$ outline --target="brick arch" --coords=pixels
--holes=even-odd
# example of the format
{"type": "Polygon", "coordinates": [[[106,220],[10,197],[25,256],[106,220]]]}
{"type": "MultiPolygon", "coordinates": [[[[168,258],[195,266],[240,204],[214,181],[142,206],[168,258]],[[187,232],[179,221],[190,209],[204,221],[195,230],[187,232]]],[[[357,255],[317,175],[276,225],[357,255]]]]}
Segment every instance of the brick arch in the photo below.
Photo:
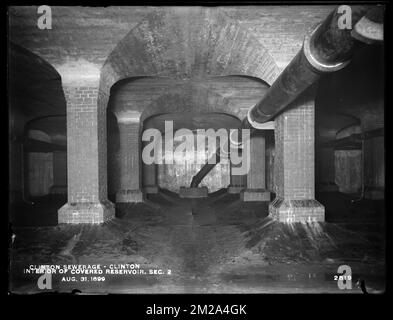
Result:
{"type": "Polygon", "coordinates": [[[217,113],[224,113],[235,117],[242,120],[236,107],[228,98],[207,88],[191,86],[186,85],[179,90],[172,92],[164,92],[158,95],[152,100],[147,98],[145,102],[138,101],[134,106],[130,106],[124,107],[114,99],[110,102],[111,110],[116,114],[120,114],[124,111],[133,111],[140,114],[140,121],[142,122],[146,119],[155,115],[166,113],[185,113],[193,111],[193,112],[208,113],[212,112],[217,113]]]}
{"type": "Polygon", "coordinates": [[[212,93],[220,104],[216,106],[209,104],[204,104],[196,105],[188,100],[188,96],[177,94],[166,94],[161,96],[146,107],[141,114],[141,122],[152,116],[160,114],[169,113],[186,113],[191,111],[196,110],[200,113],[224,113],[233,116],[237,117],[237,115],[225,106],[227,106],[229,102],[226,98],[220,95],[212,93]]]}
{"type": "Polygon", "coordinates": [[[101,71],[100,78],[100,91],[102,95],[109,95],[110,88],[118,81],[129,77],[158,76],[184,79],[191,78],[202,78],[206,76],[216,76],[239,75],[255,77],[264,81],[271,85],[278,76],[280,71],[274,60],[259,39],[238,21],[229,18],[224,14],[214,10],[205,10],[201,8],[172,8],[174,9],[158,10],[154,11],[128,33],[117,45],[108,57],[101,71]]]}
{"type": "Polygon", "coordinates": [[[318,133],[319,137],[324,137],[324,139],[330,138],[331,139],[335,139],[338,132],[345,129],[345,128],[350,127],[356,125],[360,125],[361,122],[359,118],[347,113],[339,112],[319,112],[316,116],[316,122],[318,125],[318,133]]]}
{"type": "MultiPolygon", "coordinates": [[[[188,8],[157,9],[129,32],[117,45],[109,55],[98,75],[98,69],[87,64],[81,70],[78,64],[72,68],[71,76],[67,78],[70,83],[70,92],[65,92],[70,107],[67,111],[67,133],[71,138],[67,148],[69,165],[68,203],[59,210],[59,222],[85,222],[94,223],[106,221],[114,216],[114,205],[107,200],[107,166],[106,113],[112,86],[122,79],[140,77],[167,77],[173,79],[204,79],[209,76],[222,76],[237,75],[254,77],[264,81],[271,85],[279,74],[280,70],[262,43],[243,25],[238,21],[229,19],[226,15],[218,11],[192,7],[188,8]],[[91,85],[78,88],[73,78],[74,73],[91,85]],[[83,112],[79,110],[79,100],[82,100],[83,112]],[[88,95],[83,100],[78,91],[88,95]]],[[[123,157],[133,161],[125,161],[125,169],[121,176],[122,180],[121,189],[118,194],[120,200],[141,200],[139,165],[129,167],[132,162],[137,164],[139,156],[136,152],[123,157]]],[[[137,137],[141,123],[126,124],[122,122],[124,150],[137,150],[138,139],[127,140],[127,136],[137,137]]],[[[121,120],[135,122],[132,116],[121,120]]],[[[217,96],[218,100],[226,98],[217,96]]]]}
{"type": "MultiPolygon", "coordinates": [[[[22,106],[22,112],[27,111],[23,121],[19,121],[17,129],[18,133],[23,133],[24,127],[31,122],[40,118],[52,116],[60,114],[66,114],[66,103],[63,89],[61,76],[56,68],[41,56],[20,45],[10,42],[9,53],[13,58],[9,60],[8,73],[12,91],[10,93],[9,102],[12,106],[17,105],[22,106]],[[35,89],[39,86],[40,90],[35,89]]],[[[11,110],[11,117],[20,116],[19,111],[11,110]]]]}
{"type": "Polygon", "coordinates": [[[112,86],[108,110],[109,110],[121,117],[121,114],[131,112],[140,116],[141,121],[156,114],[197,112],[204,113],[224,113],[237,118],[242,121],[245,115],[245,110],[257,103],[265,93],[269,87],[267,83],[255,77],[234,75],[230,76],[220,76],[208,77],[201,79],[172,79],[168,77],[141,77],[124,79],[119,81],[112,86]]]}

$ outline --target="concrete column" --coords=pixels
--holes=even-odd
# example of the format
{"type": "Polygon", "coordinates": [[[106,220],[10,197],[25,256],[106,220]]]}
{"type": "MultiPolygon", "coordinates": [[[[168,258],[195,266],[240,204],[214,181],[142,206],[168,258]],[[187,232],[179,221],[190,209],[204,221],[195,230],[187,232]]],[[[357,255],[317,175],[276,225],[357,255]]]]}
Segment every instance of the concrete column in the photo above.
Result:
{"type": "Polygon", "coordinates": [[[158,193],[157,178],[157,171],[156,164],[149,164],[144,166],[143,177],[143,188],[146,194],[147,193],[158,193]]]}
{"type": "Polygon", "coordinates": [[[276,198],[269,206],[269,210],[270,214],[273,218],[283,222],[307,222],[324,221],[324,208],[319,202],[315,200],[314,143],[315,138],[314,125],[315,119],[314,96],[314,92],[308,91],[300,97],[291,105],[289,109],[278,116],[275,120],[275,172],[276,198]]]}
{"type": "MultiPolygon", "coordinates": [[[[236,164],[232,163],[230,156],[228,160],[229,164],[230,184],[228,187],[228,191],[227,192],[231,194],[239,194],[245,187],[246,176],[244,175],[235,174],[234,169],[235,168],[240,168],[242,164],[236,164]]],[[[236,151],[233,150],[232,152],[242,152],[242,150],[241,149],[237,150],[236,148],[236,151]]],[[[230,139],[228,139],[228,143],[230,143],[230,139]]]]}
{"type": "Polygon", "coordinates": [[[372,133],[376,130],[380,130],[384,128],[384,122],[383,107],[376,104],[374,112],[364,113],[361,119],[361,132],[367,136],[363,142],[362,168],[363,170],[362,176],[363,180],[364,196],[367,199],[372,199],[376,200],[380,199],[384,199],[385,183],[385,148],[384,135],[377,136],[372,133]],[[379,107],[380,112],[377,111],[379,107]]]}
{"type": "Polygon", "coordinates": [[[241,201],[270,201],[270,192],[266,191],[265,152],[265,137],[263,131],[259,131],[259,132],[252,136],[250,140],[250,167],[246,177],[246,189],[241,192],[241,201]]]}
{"type": "Polygon", "coordinates": [[[54,153],[53,151],[53,184],[50,188],[50,193],[53,194],[67,194],[67,157],[66,152],[59,151],[55,151],[54,153]]]}
{"type": "Polygon", "coordinates": [[[266,189],[271,192],[275,190],[274,173],[274,163],[275,151],[274,146],[269,146],[271,147],[266,148],[266,155],[265,160],[266,158],[266,171],[265,169],[266,175],[266,189]]]}
{"type": "Polygon", "coordinates": [[[318,191],[325,192],[338,192],[338,187],[335,182],[335,151],[333,147],[321,147],[319,150],[319,178],[320,180],[318,184],[318,191]]]}
{"type": "Polygon", "coordinates": [[[364,140],[364,155],[363,166],[364,174],[363,172],[364,180],[364,194],[365,198],[370,199],[384,199],[385,183],[385,162],[384,164],[385,155],[384,136],[380,136],[364,140]]]}
{"type": "Polygon", "coordinates": [[[29,193],[32,198],[45,196],[50,193],[50,188],[53,184],[53,152],[28,152],[28,175],[29,193]]]}
{"type": "Polygon", "coordinates": [[[139,114],[116,114],[118,121],[120,140],[120,189],[116,195],[116,203],[140,202],[143,202],[143,195],[141,189],[141,177],[140,134],[140,119],[139,114]]]}
{"type": "Polygon", "coordinates": [[[229,163],[230,169],[230,184],[228,187],[228,193],[232,194],[236,194],[241,192],[245,187],[245,179],[246,179],[245,175],[237,175],[233,173],[233,168],[239,167],[242,165],[236,165],[231,162],[229,163]]]}
{"type": "MultiPolygon", "coordinates": [[[[143,170],[142,174],[143,184],[142,182],[144,192],[147,194],[154,193],[158,193],[157,176],[157,164],[153,163],[154,164],[143,164],[143,170]]],[[[148,142],[144,142],[142,143],[143,147],[148,144],[148,142]]]]}
{"type": "Polygon", "coordinates": [[[107,165],[106,126],[106,107],[108,99],[107,95],[98,91],[98,87],[77,87],[70,86],[64,87],[64,91],[67,104],[67,150],[68,202],[58,212],[58,223],[87,223],[91,224],[101,223],[113,218],[115,213],[114,206],[107,198],[107,165]]]}

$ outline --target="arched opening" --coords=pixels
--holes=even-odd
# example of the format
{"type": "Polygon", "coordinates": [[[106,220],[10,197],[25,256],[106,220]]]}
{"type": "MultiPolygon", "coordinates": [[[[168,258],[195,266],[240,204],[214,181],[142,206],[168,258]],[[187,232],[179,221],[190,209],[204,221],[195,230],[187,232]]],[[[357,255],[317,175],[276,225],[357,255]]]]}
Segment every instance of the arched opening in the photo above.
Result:
{"type": "MultiPolygon", "coordinates": [[[[163,163],[150,165],[143,163],[142,175],[143,177],[143,187],[151,186],[152,182],[146,178],[154,173],[149,172],[155,170],[156,186],[173,192],[178,193],[181,187],[189,186],[193,176],[199,171],[202,166],[211,156],[215,149],[215,145],[209,148],[207,130],[216,133],[220,129],[224,140],[228,138],[228,133],[230,129],[235,129],[239,126],[240,122],[239,118],[222,113],[202,113],[170,113],[162,114],[150,117],[144,121],[143,126],[144,130],[151,128],[157,129],[162,135],[163,163]],[[191,148],[187,148],[184,152],[178,152],[179,145],[183,144],[185,140],[192,142],[191,148]],[[169,132],[165,131],[169,124],[174,129],[169,132]],[[170,149],[174,150],[171,160],[170,149]],[[177,136],[178,133],[186,136],[177,136]],[[166,147],[166,141],[170,146],[166,147]],[[169,150],[167,154],[165,154],[165,150],[169,150]]],[[[202,185],[208,188],[209,192],[214,192],[227,187],[230,183],[230,170],[229,163],[223,159],[205,178],[202,185]]],[[[143,145],[147,145],[146,141],[143,145]]]]}
{"type": "MultiPolygon", "coordinates": [[[[188,8],[184,10],[173,8],[166,10],[155,10],[136,26],[117,44],[100,69],[86,60],[74,61],[62,66],[65,85],[64,91],[69,105],[67,110],[68,144],[68,201],[59,211],[59,223],[101,223],[114,217],[115,209],[112,202],[108,201],[108,184],[108,168],[107,139],[108,113],[112,112],[116,117],[119,134],[119,176],[120,186],[116,192],[115,203],[132,203],[144,201],[142,181],[140,135],[144,120],[157,114],[195,111],[196,113],[217,112],[231,115],[243,120],[248,110],[264,95],[268,87],[277,77],[280,71],[270,54],[257,37],[245,26],[238,21],[229,19],[222,12],[188,8]],[[248,54],[243,54],[246,46],[248,54]],[[205,24],[207,18],[211,23],[205,24]]],[[[264,186],[264,178],[259,180],[264,186]]]]}
{"type": "MultiPolygon", "coordinates": [[[[341,53],[326,46],[339,34],[346,34],[339,49],[356,47],[350,44],[370,30],[367,26],[382,27],[377,21],[352,6],[352,29],[336,29],[339,12],[332,6],[268,6],[165,7],[52,7],[53,29],[41,30],[36,6],[9,7],[9,39],[29,49],[11,48],[10,71],[11,90],[10,109],[10,188],[12,192],[11,211],[18,207],[23,216],[13,215],[9,236],[11,266],[9,290],[13,293],[77,292],[149,293],[346,292],[340,282],[326,280],[326,274],[349,274],[351,270],[362,276],[361,289],[373,292],[386,289],[384,215],[377,218],[384,181],[383,48],[356,52],[351,63],[326,64],[323,53],[341,53]],[[236,167],[222,161],[201,179],[192,177],[202,164],[194,160],[210,158],[209,148],[195,148],[198,130],[230,130],[240,124],[255,124],[254,119],[270,119],[255,134],[250,153],[252,170],[235,178],[233,172],[236,167]],[[182,140],[168,139],[174,151],[189,139],[193,145],[175,156],[175,163],[153,164],[144,161],[143,152],[152,140],[142,139],[146,130],[155,130],[165,141],[171,131],[165,128],[168,121],[175,132],[183,130],[182,140]],[[44,198],[63,195],[67,184],[68,199],[45,207],[44,198]],[[65,271],[98,272],[102,281],[91,281],[88,274],[67,275],[65,271]],[[40,264],[53,266],[56,272],[44,275],[37,281],[40,264]],[[332,181],[339,191],[314,193],[321,187],[332,187],[332,181]],[[252,109],[247,123],[244,118],[255,104],[262,108],[252,109]],[[50,61],[56,70],[31,52],[50,61]],[[316,160],[318,165],[316,187],[314,173],[316,160]],[[342,67],[336,74],[323,74],[342,67]],[[311,82],[316,85],[302,91],[311,82]],[[196,192],[206,190],[202,197],[196,192]]],[[[158,309],[153,307],[142,312],[157,314],[158,309]]],[[[349,290],[351,281],[347,278],[345,286],[349,290]]],[[[352,293],[359,291],[353,281],[352,293]]]]}
{"type": "Polygon", "coordinates": [[[350,65],[336,73],[327,76],[320,81],[316,99],[317,116],[316,123],[316,163],[317,167],[316,178],[318,196],[321,202],[325,204],[327,221],[358,219],[377,219],[384,214],[383,202],[384,196],[384,114],[383,105],[384,87],[383,46],[367,46],[355,54],[350,65]],[[341,215],[343,211],[347,212],[346,216],[341,215]],[[356,211],[362,212],[358,217],[356,211]]]}
{"type": "MultiPolygon", "coordinates": [[[[167,77],[140,77],[121,80],[112,87],[107,109],[107,133],[108,151],[107,155],[108,171],[108,195],[113,202],[141,202],[144,195],[147,200],[151,193],[156,193],[161,188],[178,194],[180,187],[188,187],[192,179],[216,148],[196,151],[198,131],[203,136],[202,130],[217,134],[219,130],[224,130],[227,137],[229,137],[229,130],[238,128],[248,109],[264,95],[269,86],[258,78],[233,75],[235,76],[219,76],[194,79],[174,79],[167,77]],[[173,164],[145,164],[142,158],[143,150],[150,141],[142,141],[143,133],[149,129],[156,129],[164,140],[171,135],[165,135],[166,123],[170,124],[172,138],[168,139],[174,152],[183,140],[173,141],[173,135],[180,130],[186,130],[191,135],[190,140],[195,141],[192,151],[187,151],[182,155],[177,155],[173,164]],[[125,188],[128,192],[120,198],[115,196],[125,188]],[[138,189],[139,195],[135,193],[138,189]]],[[[212,193],[228,187],[231,183],[230,164],[223,159],[206,178],[203,184],[212,193]]],[[[269,143],[270,149],[274,148],[274,140],[272,134],[269,143]]],[[[268,170],[272,177],[273,161],[268,170]]],[[[241,187],[235,192],[239,194],[241,187]]]]}
{"type": "Polygon", "coordinates": [[[9,155],[11,221],[16,224],[30,225],[57,224],[57,214],[53,206],[59,206],[66,201],[67,170],[66,155],[66,105],[60,75],[52,66],[40,57],[22,47],[11,43],[10,48],[9,81],[10,79],[9,102],[10,136],[9,155]]]}

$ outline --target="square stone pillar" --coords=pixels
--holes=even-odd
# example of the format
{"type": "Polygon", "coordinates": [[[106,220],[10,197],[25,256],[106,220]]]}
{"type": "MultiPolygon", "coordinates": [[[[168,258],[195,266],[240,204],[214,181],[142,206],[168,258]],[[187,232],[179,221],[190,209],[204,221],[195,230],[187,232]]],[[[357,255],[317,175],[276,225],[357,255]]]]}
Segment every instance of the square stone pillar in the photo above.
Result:
{"type": "MultiPolygon", "coordinates": [[[[240,195],[242,201],[270,201],[270,192],[266,191],[265,162],[265,137],[263,131],[259,131],[250,138],[250,167],[246,178],[247,182],[246,185],[246,189],[242,191],[240,195]]],[[[243,152],[247,152],[244,149],[243,152]]]]}
{"type": "MultiPolygon", "coordinates": [[[[228,193],[234,194],[239,193],[245,188],[246,175],[235,174],[233,169],[236,168],[240,168],[241,166],[241,162],[240,164],[236,164],[232,163],[231,158],[230,156],[229,159],[229,180],[228,193]]],[[[241,148],[240,150],[237,149],[230,152],[242,152],[241,148]]],[[[228,142],[230,146],[230,141],[228,141],[228,142]]]]}
{"type": "Polygon", "coordinates": [[[156,164],[150,164],[145,166],[145,169],[143,173],[144,186],[143,189],[145,193],[150,194],[154,194],[158,193],[157,176],[156,164]]]}
{"type": "Polygon", "coordinates": [[[228,193],[233,194],[237,194],[241,192],[245,187],[245,183],[246,177],[245,175],[237,175],[233,173],[233,168],[239,167],[242,165],[236,165],[231,162],[230,163],[230,184],[228,187],[228,193]]]}
{"type": "Polygon", "coordinates": [[[68,202],[58,212],[58,223],[102,223],[114,217],[115,213],[114,205],[107,198],[107,183],[106,106],[108,97],[102,93],[99,94],[97,87],[65,87],[64,89],[67,105],[67,148],[68,202]]]}
{"type": "MultiPolygon", "coordinates": [[[[157,164],[153,163],[151,164],[143,164],[143,171],[142,175],[143,179],[143,189],[146,194],[153,194],[158,193],[157,176],[157,164]]],[[[146,142],[141,145],[145,145],[148,143],[146,142]]]]}
{"type": "Polygon", "coordinates": [[[143,201],[143,194],[141,190],[141,176],[140,135],[141,126],[140,125],[140,117],[139,113],[125,114],[120,114],[116,114],[118,121],[120,140],[120,189],[116,195],[116,203],[134,203],[143,201]]]}
{"type": "Polygon", "coordinates": [[[363,165],[364,169],[364,195],[366,199],[372,199],[376,200],[380,199],[384,199],[385,195],[385,149],[384,136],[380,136],[378,137],[374,137],[364,140],[364,145],[363,149],[364,155],[363,165]]]}
{"type": "Polygon", "coordinates": [[[325,221],[324,208],[315,198],[314,145],[315,140],[314,123],[314,94],[308,92],[300,97],[292,104],[291,108],[279,115],[275,120],[275,172],[276,198],[269,206],[269,210],[270,214],[273,218],[283,222],[308,222],[325,221]]]}

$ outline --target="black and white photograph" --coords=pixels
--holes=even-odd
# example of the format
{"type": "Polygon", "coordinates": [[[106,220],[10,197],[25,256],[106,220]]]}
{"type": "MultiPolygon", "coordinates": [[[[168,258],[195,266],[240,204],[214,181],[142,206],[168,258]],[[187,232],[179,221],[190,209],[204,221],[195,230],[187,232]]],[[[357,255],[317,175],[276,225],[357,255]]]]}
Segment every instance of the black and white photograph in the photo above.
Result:
{"type": "MultiPolygon", "coordinates": [[[[135,6],[105,5],[11,5],[7,7],[8,201],[8,295],[214,294],[384,294],[386,290],[385,138],[385,56],[384,23],[387,6],[383,3],[319,3],[288,4],[145,5],[135,6]]],[[[146,315],[186,318],[196,315],[221,314],[231,316],[247,314],[247,306],[243,304],[192,305],[186,309],[177,307],[175,298],[170,306],[151,304],[143,310],[146,315]]]]}

